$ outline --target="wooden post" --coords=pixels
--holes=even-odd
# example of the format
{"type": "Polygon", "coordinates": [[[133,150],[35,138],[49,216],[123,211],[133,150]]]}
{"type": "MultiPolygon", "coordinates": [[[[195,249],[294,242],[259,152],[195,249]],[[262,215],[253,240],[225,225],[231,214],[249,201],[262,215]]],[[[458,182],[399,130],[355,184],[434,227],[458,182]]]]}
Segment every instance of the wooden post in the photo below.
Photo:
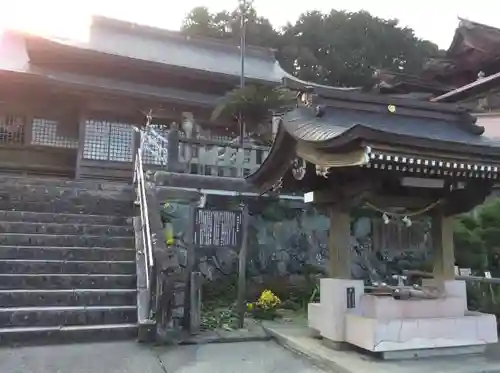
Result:
{"type": "Polygon", "coordinates": [[[168,162],[166,166],[167,170],[171,172],[179,172],[179,132],[178,127],[176,123],[172,123],[170,130],[169,130],[167,138],[168,142],[167,146],[168,146],[167,150],[168,162]]]}
{"type": "Polygon", "coordinates": [[[244,328],[244,319],[246,308],[246,266],[247,262],[246,257],[247,257],[248,237],[248,230],[249,220],[248,209],[245,204],[243,208],[242,220],[243,236],[242,241],[242,245],[239,254],[238,284],[238,297],[237,301],[238,319],[238,324],[239,328],[244,328]]]}
{"type": "Polygon", "coordinates": [[[453,238],[453,216],[444,216],[442,210],[438,209],[432,217],[432,224],[431,229],[433,250],[434,262],[434,269],[433,271],[435,279],[440,280],[455,280],[455,262],[453,238]]]}
{"type": "Polygon", "coordinates": [[[190,322],[189,329],[191,334],[197,334],[200,332],[201,320],[201,307],[202,303],[201,292],[201,288],[202,276],[200,272],[194,271],[196,272],[191,272],[190,281],[190,322]]]}
{"type": "Polygon", "coordinates": [[[185,328],[190,331],[191,325],[191,307],[192,309],[191,300],[191,274],[195,267],[196,262],[195,253],[194,239],[195,221],[195,211],[196,213],[195,203],[191,202],[189,208],[189,220],[186,235],[185,241],[187,252],[187,261],[185,277],[185,283],[186,285],[184,297],[185,301],[184,308],[183,323],[185,328]]]}
{"type": "Polygon", "coordinates": [[[132,179],[131,177],[132,183],[134,179],[135,167],[135,166],[137,155],[138,149],[139,151],[141,140],[141,132],[137,131],[134,130],[133,135],[132,144],[133,148],[132,159],[132,179]]]}
{"type": "Polygon", "coordinates": [[[330,216],[329,251],[329,278],[350,279],[351,277],[351,259],[350,236],[350,215],[346,212],[342,210],[337,206],[332,206],[329,208],[330,216]]]}
{"type": "Polygon", "coordinates": [[[85,112],[81,111],[78,116],[78,141],[77,156],[75,168],[75,179],[80,181],[81,177],[81,169],[84,156],[86,125],[87,116],[85,112]]]}

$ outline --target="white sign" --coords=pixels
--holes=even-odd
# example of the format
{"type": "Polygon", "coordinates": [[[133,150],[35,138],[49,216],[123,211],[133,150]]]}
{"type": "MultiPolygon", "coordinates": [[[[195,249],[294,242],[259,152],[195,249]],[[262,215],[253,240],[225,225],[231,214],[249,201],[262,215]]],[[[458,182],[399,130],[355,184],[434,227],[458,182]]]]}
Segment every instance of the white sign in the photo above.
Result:
{"type": "Polygon", "coordinates": [[[460,276],[470,276],[471,274],[471,269],[469,268],[460,268],[459,271],[460,276]]]}
{"type": "Polygon", "coordinates": [[[492,277],[491,273],[490,271],[486,271],[485,274],[485,278],[491,279],[492,277]]]}

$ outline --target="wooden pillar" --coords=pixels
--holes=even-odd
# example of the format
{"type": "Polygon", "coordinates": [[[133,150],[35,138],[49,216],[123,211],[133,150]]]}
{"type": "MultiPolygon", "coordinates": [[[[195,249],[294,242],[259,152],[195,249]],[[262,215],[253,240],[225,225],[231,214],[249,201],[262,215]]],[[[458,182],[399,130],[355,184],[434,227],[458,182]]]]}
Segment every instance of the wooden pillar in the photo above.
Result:
{"type": "Polygon", "coordinates": [[[168,159],[167,170],[171,172],[179,172],[180,168],[179,155],[179,149],[180,143],[179,138],[180,136],[178,127],[176,123],[172,123],[167,137],[168,142],[168,146],[167,151],[168,159]]]}
{"type": "Polygon", "coordinates": [[[455,276],[455,272],[454,268],[455,262],[453,236],[453,216],[444,216],[442,211],[439,209],[432,215],[432,224],[431,228],[434,263],[434,278],[438,280],[454,280],[455,276]]]}
{"type": "MultiPolygon", "coordinates": [[[[135,167],[137,155],[139,149],[141,144],[141,133],[138,131],[134,130],[133,134],[132,143],[132,152],[133,150],[132,157],[132,168],[131,179],[130,179],[132,183],[135,181],[134,177],[135,171],[135,167]]],[[[140,155],[143,156],[143,154],[140,155]]]]}
{"type": "Polygon", "coordinates": [[[350,279],[351,277],[351,259],[350,236],[350,214],[337,207],[329,207],[330,221],[329,246],[329,278],[350,279]]]}

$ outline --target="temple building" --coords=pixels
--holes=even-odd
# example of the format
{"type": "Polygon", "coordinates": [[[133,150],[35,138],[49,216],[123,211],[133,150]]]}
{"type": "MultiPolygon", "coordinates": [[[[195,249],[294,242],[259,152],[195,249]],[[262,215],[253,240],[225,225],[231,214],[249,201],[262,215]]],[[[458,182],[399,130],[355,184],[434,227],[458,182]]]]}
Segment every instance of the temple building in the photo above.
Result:
{"type": "Polygon", "coordinates": [[[428,102],[379,95],[340,91],[334,88],[315,88],[285,79],[285,84],[296,90],[300,97],[296,108],[283,116],[270,154],[260,167],[245,180],[263,192],[270,190],[302,191],[306,201],[329,213],[331,223],[329,241],[329,276],[320,281],[321,302],[309,304],[308,317],[309,327],[334,344],[347,343],[389,358],[397,357],[399,353],[423,356],[433,349],[442,348],[442,353],[479,352],[488,344],[498,342],[496,316],[467,311],[465,281],[455,281],[453,233],[453,216],[466,211],[483,202],[500,178],[500,142],[488,138],[467,109],[455,104],[428,102]],[[408,222],[412,217],[427,216],[431,219],[431,249],[434,259],[434,279],[418,287],[400,285],[393,288],[378,283],[374,293],[366,293],[363,280],[353,279],[351,273],[350,233],[351,212],[360,205],[370,208],[386,219],[401,219],[408,222]]]}
{"type": "MultiPolygon", "coordinates": [[[[164,237],[155,192],[146,188],[144,173],[169,169],[174,157],[180,166],[166,176],[171,181],[210,181],[211,185],[240,186],[259,192],[304,194],[304,199],[330,215],[329,277],[321,280],[321,303],[309,305],[309,326],[330,342],[351,344],[372,352],[417,351],[418,355],[432,348],[466,348],[478,351],[497,340],[495,316],[467,311],[465,283],[454,279],[452,217],[483,202],[500,178],[500,143],[488,136],[477,116],[471,115],[468,101],[496,84],[490,57],[483,59],[478,52],[467,64],[432,75],[425,84],[413,77],[398,76],[402,84],[392,84],[388,72],[381,72],[380,94],[362,93],[356,88],[335,88],[302,81],[283,71],[269,50],[248,46],[244,73],[248,83],[276,86],[282,84],[299,94],[296,107],[275,120],[276,130],[273,147],[229,144],[239,131],[234,122],[210,121],[211,113],[222,96],[239,84],[241,63],[239,46],[95,16],[88,41],[80,42],[41,37],[10,31],[0,36],[0,223],[0,263],[6,271],[0,274],[0,343],[58,337],[76,340],[89,335],[136,336],[140,325],[174,325],[174,305],[178,288],[163,277],[174,265],[158,275],[154,262],[175,257],[156,237],[164,237]],[[377,293],[365,293],[364,281],[351,278],[350,211],[360,205],[371,207],[381,217],[411,221],[412,217],[430,216],[435,278],[419,287],[376,287],[377,293]],[[138,146],[137,135],[155,134],[147,147],[138,146]],[[487,75],[478,83],[470,81],[479,68],[487,75]],[[161,132],[163,127],[179,130],[161,132]]],[[[474,24],[476,31],[469,33],[470,23],[462,22],[449,56],[468,56],[464,46],[496,33],[474,24]]]]}
{"type": "MultiPolygon", "coordinates": [[[[147,113],[152,112],[155,124],[171,125],[174,121],[188,137],[227,141],[238,129],[222,120],[212,124],[210,115],[218,100],[227,92],[239,84],[240,74],[240,52],[238,46],[210,39],[187,37],[182,34],[95,16],[91,26],[89,40],[81,42],[47,38],[10,31],[0,35],[0,172],[49,175],[80,179],[84,178],[128,180],[132,171],[133,126],[145,124],[147,113]]],[[[286,74],[280,67],[270,50],[249,46],[246,51],[245,79],[250,84],[278,85],[286,74]]],[[[251,169],[266,156],[265,150],[253,152],[251,169]]],[[[151,166],[163,164],[156,154],[146,154],[145,159],[151,166]]],[[[195,158],[191,163],[202,162],[195,158]]]]}
{"type": "Polygon", "coordinates": [[[465,19],[460,19],[451,44],[442,57],[435,57],[427,61],[420,76],[414,76],[388,71],[376,71],[375,76],[377,82],[376,87],[381,93],[390,94],[413,94],[413,98],[428,99],[450,102],[460,102],[465,103],[472,109],[479,112],[487,112],[494,111],[500,107],[500,101],[494,93],[478,100],[478,96],[497,86],[497,73],[500,73],[500,59],[498,51],[500,44],[500,29],[465,19]]]}

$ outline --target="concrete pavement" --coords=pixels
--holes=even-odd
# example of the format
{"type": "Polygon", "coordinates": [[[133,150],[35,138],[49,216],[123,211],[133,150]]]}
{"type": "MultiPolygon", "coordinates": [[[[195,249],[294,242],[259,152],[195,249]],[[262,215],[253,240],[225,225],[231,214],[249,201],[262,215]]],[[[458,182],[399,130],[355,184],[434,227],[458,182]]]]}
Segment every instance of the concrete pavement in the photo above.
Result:
{"type": "Polygon", "coordinates": [[[152,347],[130,342],[103,343],[13,348],[6,348],[0,349],[0,372],[4,373],[256,373],[321,373],[322,371],[309,363],[273,342],[249,342],[163,347],[152,347]]]}

